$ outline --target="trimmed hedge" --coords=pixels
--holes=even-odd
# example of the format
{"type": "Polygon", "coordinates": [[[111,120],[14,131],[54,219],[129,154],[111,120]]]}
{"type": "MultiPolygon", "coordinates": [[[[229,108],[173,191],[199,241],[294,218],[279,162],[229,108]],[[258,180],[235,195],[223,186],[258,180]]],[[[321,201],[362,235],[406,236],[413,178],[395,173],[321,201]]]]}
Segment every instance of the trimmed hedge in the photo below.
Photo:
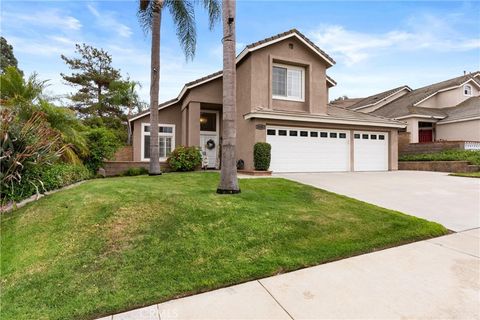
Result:
{"type": "Polygon", "coordinates": [[[148,169],[141,167],[133,167],[124,171],[121,175],[124,176],[132,176],[145,175],[149,173],[148,169]]]}
{"type": "Polygon", "coordinates": [[[448,150],[440,152],[427,154],[423,154],[403,155],[399,157],[399,161],[468,161],[472,164],[476,165],[480,165],[480,151],[476,150],[448,150]]]}
{"type": "Polygon", "coordinates": [[[269,169],[271,158],[271,146],[269,143],[263,142],[259,142],[254,145],[254,164],[255,170],[263,171],[267,171],[269,169]]]}
{"type": "Polygon", "coordinates": [[[43,193],[52,190],[67,186],[74,183],[91,178],[92,174],[90,170],[83,165],[61,164],[54,164],[49,166],[35,167],[27,172],[25,172],[20,183],[14,185],[13,189],[6,190],[2,190],[2,203],[5,199],[6,202],[13,201],[19,201],[36,194],[38,189],[38,193],[43,193]],[[25,182],[29,180],[37,182],[34,184],[25,182]]]}
{"type": "Polygon", "coordinates": [[[190,147],[182,146],[178,146],[171,154],[167,161],[172,171],[192,171],[196,169],[201,166],[202,162],[202,156],[199,148],[194,146],[190,147]]]}

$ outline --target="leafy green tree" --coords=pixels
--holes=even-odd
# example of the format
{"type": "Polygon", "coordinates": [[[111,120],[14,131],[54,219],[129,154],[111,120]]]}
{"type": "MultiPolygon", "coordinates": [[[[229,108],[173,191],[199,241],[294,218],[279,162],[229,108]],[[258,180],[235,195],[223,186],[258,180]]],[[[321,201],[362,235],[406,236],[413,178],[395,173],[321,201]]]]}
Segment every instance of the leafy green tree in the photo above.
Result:
{"type": "MultiPolygon", "coordinates": [[[[158,128],[158,106],[159,86],[160,64],[160,39],[161,19],[163,8],[168,8],[175,24],[177,36],[187,58],[193,58],[195,54],[196,44],[196,29],[194,12],[195,0],[140,0],[140,7],[138,13],[139,20],[141,24],[146,32],[152,32],[151,63],[150,104],[150,122],[151,128],[158,128]]],[[[159,151],[158,130],[151,130],[150,151],[150,163],[149,174],[154,175],[161,174],[159,159],[159,151]]],[[[213,28],[215,21],[220,17],[220,6],[218,0],[202,0],[203,6],[207,10],[211,29],[213,28]]]]}
{"type": "Polygon", "coordinates": [[[88,168],[94,173],[96,173],[103,163],[105,159],[110,159],[114,154],[120,145],[111,131],[104,127],[100,127],[98,128],[90,129],[86,136],[87,136],[87,142],[89,150],[88,155],[84,159],[84,165],[88,168]]]}
{"type": "Polygon", "coordinates": [[[0,72],[2,75],[5,71],[7,67],[11,66],[17,68],[18,66],[18,62],[13,52],[13,46],[8,43],[6,39],[2,36],[1,38],[0,36],[0,72]]]}

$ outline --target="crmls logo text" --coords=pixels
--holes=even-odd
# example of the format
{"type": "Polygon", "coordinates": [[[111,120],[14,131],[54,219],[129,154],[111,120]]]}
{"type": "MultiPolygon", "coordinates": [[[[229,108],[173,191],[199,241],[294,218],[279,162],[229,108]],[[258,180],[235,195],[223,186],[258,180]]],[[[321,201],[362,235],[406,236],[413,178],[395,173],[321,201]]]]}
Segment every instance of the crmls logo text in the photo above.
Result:
{"type": "Polygon", "coordinates": [[[160,311],[160,319],[173,319],[178,318],[178,314],[177,309],[163,309],[161,310],[160,311]]]}

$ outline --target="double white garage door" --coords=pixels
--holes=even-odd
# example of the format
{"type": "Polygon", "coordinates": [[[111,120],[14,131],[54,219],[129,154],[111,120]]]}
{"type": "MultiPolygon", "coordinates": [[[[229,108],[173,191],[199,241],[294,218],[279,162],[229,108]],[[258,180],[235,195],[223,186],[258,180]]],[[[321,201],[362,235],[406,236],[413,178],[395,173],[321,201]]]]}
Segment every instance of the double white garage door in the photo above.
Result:
{"type": "Polygon", "coordinates": [[[353,157],[353,171],[381,171],[388,170],[388,132],[375,132],[353,131],[353,142],[351,142],[351,131],[347,130],[277,127],[267,127],[267,142],[271,144],[272,149],[270,170],[277,172],[316,172],[339,171],[350,171],[353,157]],[[353,155],[351,155],[351,147],[353,143],[353,155]]]}

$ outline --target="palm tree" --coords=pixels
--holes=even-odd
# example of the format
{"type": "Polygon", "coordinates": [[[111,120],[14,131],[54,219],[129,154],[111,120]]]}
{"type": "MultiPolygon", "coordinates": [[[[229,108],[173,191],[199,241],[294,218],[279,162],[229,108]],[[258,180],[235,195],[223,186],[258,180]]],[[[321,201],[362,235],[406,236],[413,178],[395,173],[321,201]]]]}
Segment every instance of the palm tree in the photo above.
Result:
{"type": "MultiPolygon", "coordinates": [[[[161,174],[159,159],[158,122],[158,106],[159,86],[160,64],[160,39],[161,17],[163,8],[168,8],[175,24],[177,36],[184,51],[187,60],[194,57],[196,45],[196,31],[194,11],[195,0],[140,0],[140,6],[138,14],[139,19],[145,30],[152,32],[151,62],[150,107],[150,162],[149,175],[157,175],[161,174]]],[[[204,8],[208,11],[210,29],[212,29],[220,14],[220,6],[218,0],[202,0],[204,8]]]]}
{"type": "Polygon", "coordinates": [[[221,176],[219,185],[217,189],[217,193],[224,194],[231,194],[240,193],[240,189],[238,184],[236,168],[236,59],[235,48],[236,44],[235,29],[235,10],[236,4],[235,0],[223,0],[222,9],[223,31],[223,126],[223,130],[221,166],[221,176]]]}
{"type": "MultiPolygon", "coordinates": [[[[141,108],[143,103],[140,98],[137,91],[137,87],[141,88],[141,83],[134,81],[132,81],[128,78],[127,80],[115,81],[112,82],[109,89],[113,92],[111,99],[113,104],[122,106],[127,108],[127,117],[130,117],[134,108],[138,108],[141,113],[141,108]]],[[[132,136],[131,128],[127,120],[127,132],[128,130],[127,144],[131,144],[131,134],[132,136]]]]}

